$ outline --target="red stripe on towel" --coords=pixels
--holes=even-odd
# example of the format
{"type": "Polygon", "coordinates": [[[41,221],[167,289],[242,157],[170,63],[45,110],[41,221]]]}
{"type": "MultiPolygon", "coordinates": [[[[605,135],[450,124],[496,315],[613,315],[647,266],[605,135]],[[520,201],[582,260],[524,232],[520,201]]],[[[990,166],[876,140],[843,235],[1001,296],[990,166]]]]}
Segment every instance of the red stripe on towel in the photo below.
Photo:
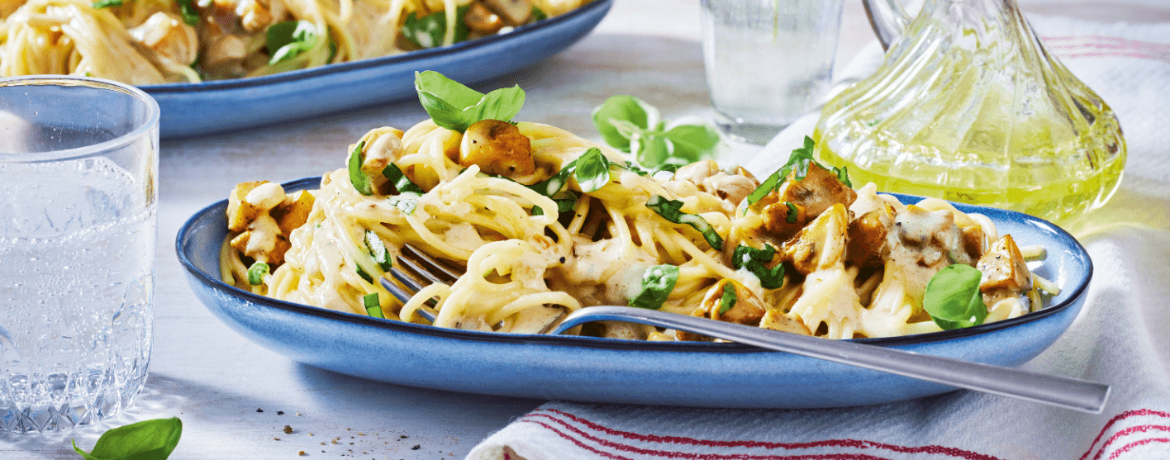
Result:
{"type": "MultiPolygon", "coordinates": [[[[612,429],[575,415],[554,409],[538,409],[534,412],[552,412],[566,417],[584,425],[591,429],[610,435],[638,441],[673,444],[694,445],[706,447],[734,447],[780,449],[803,449],[821,447],[842,447],[862,449],[884,449],[899,453],[944,455],[969,460],[1002,460],[995,457],[965,450],[937,445],[913,447],[888,444],[865,440],[848,439],[828,440],[800,443],[788,443],[757,441],[723,441],[707,440],[685,437],[650,435],[612,429]]],[[[543,414],[530,413],[527,417],[543,416],[543,414]]],[[[544,416],[551,419],[558,420],[552,417],[544,416]]]]}
{"type": "Polygon", "coordinates": [[[1127,418],[1135,416],[1156,416],[1164,418],[1170,418],[1170,413],[1146,409],[1133,410],[1125,411],[1115,416],[1106,423],[1079,460],[1083,460],[1089,456],[1093,451],[1097,443],[1112,426],[1118,422],[1127,418]]]}
{"type": "Polygon", "coordinates": [[[1166,443],[1170,442],[1170,439],[1164,438],[1149,438],[1130,443],[1124,446],[1109,457],[1109,460],[1114,460],[1120,456],[1120,455],[1125,453],[1136,447],[1152,443],[1166,443]]]}
{"type": "Polygon", "coordinates": [[[1135,433],[1145,433],[1152,430],[1170,432],[1170,426],[1158,425],[1140,425],[1124,429],[1116,433],[1104,442],[1099,449],[1097,454],[1094,456],[1094,460],[1099,460],[1110,445],[1115,441],[1122,437],[1135,433]]]}
{"type": "MultiPolygon", "coordinates": [[[[622,451],[643,451],[637,452],[645,455],[662,456],[673,458],[685,458],[697,460],[892,460],[892,459],[864,454],[831,454],[787,455],[783,456],[771,455],[724,454],[702,454],[678,452],[649,450],[603,440],[587,435],[559,420],[553,419],[572,430],[595,442],[617,448],[622,451]]],[[[616,460],[634,460],[629,458],[610,453],[588,444],[546,423],[525,417],[519,420],[521,422],[537,424],[582,448],[594,453],[616,460]]]]}

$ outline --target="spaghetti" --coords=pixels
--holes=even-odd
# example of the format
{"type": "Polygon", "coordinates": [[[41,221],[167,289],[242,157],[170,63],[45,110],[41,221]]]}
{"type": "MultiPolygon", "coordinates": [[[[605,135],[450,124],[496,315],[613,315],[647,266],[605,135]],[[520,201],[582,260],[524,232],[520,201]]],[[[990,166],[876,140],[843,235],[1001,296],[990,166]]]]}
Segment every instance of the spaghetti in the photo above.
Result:
{"type": "MultiPolygon", "coordinates": [[[[372,130],[350,147],[350,166],[324,175],[320,189],[287,195],[278,185],[264,182],[243,183],[233,191],[229,211],[230,235],[221,252],[222,277],[242,289],[288,301],[402,321],[427,323],[418,313],[424,307],[436,311],[434,326],[511,333],[537,333],[569,312],[591,305],[631,305],[829,338],[879,337],[938,331],[939,326],[923,308],[924,291],[932,276],[950,265],[978,266],[983,274],[980,290],[991,322],[1021,315],[1041,306],[1038,286],[1058,290],[1028,271],[1020,249],[985,216],[960,212],[945,201],[928,199],[911,206],[877,193],[872,183],[855,191],[833,171],[808,160],[763,182],[741,168],[725,170],[710,160],[669,171],[645,171],[621,154],[552,126],[487,120],[472,125],[465,133],[442,128],[429,119],[403,132],[388,127],[372,130]],[[406,243],[467,270],[455,283],[429,285],[403,305],[381,286],[406,243]]],[[[623,338],[659,340],[704,340],[689,333],[607,321],[584,329],[580,333],[623,338]]]]}

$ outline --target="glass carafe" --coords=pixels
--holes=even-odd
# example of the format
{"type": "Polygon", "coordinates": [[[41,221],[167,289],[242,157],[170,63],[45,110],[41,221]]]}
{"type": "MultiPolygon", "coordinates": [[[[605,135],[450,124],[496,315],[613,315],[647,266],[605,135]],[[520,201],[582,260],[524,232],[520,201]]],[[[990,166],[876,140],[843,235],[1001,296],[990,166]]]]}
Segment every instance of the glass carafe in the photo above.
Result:
{"type": "Polygon", "coordinates": [[[825,106],[814,135],[820,160],[847,167],[855,183],[876,182],[880,190],[939,197],[950,200],[1013,209],[1058,222],[1067,222],[1106,202],[1119,184],[1127,152],[1117,119],[1107,104],[1047,52],[1012,0],[927,0],[918,16],[910,21],[895,0],[864,0],[877,34],[889,50],[884,63],[874,74],[843,91],[825,106]]]}

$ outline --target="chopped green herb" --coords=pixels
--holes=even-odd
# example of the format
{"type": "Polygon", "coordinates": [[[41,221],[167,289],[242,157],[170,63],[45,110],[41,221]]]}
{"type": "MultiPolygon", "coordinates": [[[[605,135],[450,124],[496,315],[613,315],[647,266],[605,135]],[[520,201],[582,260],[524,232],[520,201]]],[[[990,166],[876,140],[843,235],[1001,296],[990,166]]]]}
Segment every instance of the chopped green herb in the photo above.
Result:
{"type": "Polygon", "coordinates": [[[982,275],[980,270],[964,264],[956,264],[945,267],[933,276],[927,285],[923,299],[923,306],[938,326],[945,330],[969,327],[982,324],[988,313],[988,309],[983,301],[979,286],[982,275]]]}
{"type": "Polygon", "coordinates": [[[360,264],[355,264],[355,270],[360,277],[370,283],[374,283],[374,278],[362,268],[360,264]]]}
{"type": "Polygon", "coordinates": [[[786,164],[780,169],[767,178],[746,198],[749,205],[754,204],[773,191],[778,189],[791,173],[795,173],[794,176],[797,181],[802,181],[806,177],[811,163],[834,173],[839,180],[848,187],[852,187],[846,168],[827,167],[815,161],[813,154],[815,143],[810,137],[806,136],[803,147],[793,150],[786,164]]]}
{"type": "Polygon", "coordinates": [[[509,121],[519,113],[525,101],[525,92],[518,86],[497,89],[485,95],[432,70],[416,74],[415,85],[421,104],[437,125],[452,130],[463,132],[473,123],[488,119],[509,121]]]}
{"type": "Polygon", "coordinates": [[[96,9],[100,9],[110,7],[117,7],[123,5],[123,0],[99,0],[92,3],[92,7],[96,9]]]}
{"type": "Polygon", "coordinates": [[[728,281],[724,286],[722,296],[720,300],[719,313],[720,315],[724,314],[732,308],[733,308],[737,300],[737,295],[734,286],[728,281]]]}
{"type": "Polygon", "coordinates": [[[582,191],[587,193],[596,191],[600,189],[610,182],[611,178],[610,169],[610,163],[598,148],[590,148],[580,157],[575,161],[576,167],[574,175],[582,191]]]}
{"type": "Polygon", "coordinates": [[[655,195],[646,204],[647,207],[654,211],[667,220],[673,223],[689,225],[703,234],[704,238],[712,248],[718,249],[722,249],[723,241],[713,227],[704,219],[700,216],[681,212],[680,210],[684,203],[677,200],[669,200],[663,197],[655,195]]]}
{"type": "Polygon", "coordinates": [[[758,249],[742,244],[735,249],[732,259],[732,264],[735,269],[745,268],[759,279],[762,287],[766,289],[777,289],[783,286],[785,270],[783,264],[777,264],[771,270],[765,266],[772,261],[776,253],[776,248],[766,244],[763,249],[758,249]]]}
{"type": "Polygon", "coordinates": [[[421,194],[425,193],[419,186],[411,181],[401,170],[396,164],[391,163],[383,169],[382,173],[390,182],[399,193],[414,193],[421,194]]]}
{"type": "Polygon", "coordinates": [[[556,195],[562,191],[568,182],[568,177],[574,173],[576,168],[577,160],[573,160],[567,164],[559,171],[548,179],[527,187],[545,196],[551,197],[556,195]]]}
{"type": "MultiPolygon", "coordinates": [[[[431,48],[443,45],[444,40],[447,30],[447,17],[445,11],[440,11],[419,18],[416,12],[410,13],[406,18],[400,30],[401,34],[417,46],[421,48],[431,48]]],[[[463,20],[470,6],[466,5],[457,7],[455,29],[452,43],[467,41],[470,30],[463,20]]]]}
{"type": "Polygon", "coordinates": [[[176,2],[180,8],[180,13],[185,23],[190,26],[196,26],[199,22],[199,15],[193,0],[176,0],[176,2]]]}
{"type": "Polygon", "coordinates": [[[355,147],[347,159],[347,164],[349,177],[356,191],[363,195],[371,195],[373,191],[369,179],[361,169],[364,160],[362,152],[366,141],[361,141],[355,147]]]}
{"type": "Polygon", "coordinates": [[[179,442],[182,432],[182,422],[177,418],[147,420],[109,430],[101,435],[91,452],[85,452],[78,447],[75,441],[72,443],[74,450],[86,460],[166,460],[179,442]]]}
{"type": "Polygon", "coordinates": [[[392,267],[392,262],[384,243],[376,233],[371,230],[367,230],[365,234],[365,243],[371,255],[383,271],[389,271],[392,267]]]}
{"type": "Polygon", "coordinates": [[[531,13],[531,21],[534,22],[546,19],[548,18],[547,14],[542,10],[539,7],[533,6],[531,13]]]}
{"type": "Polygon", "coordinates": [[[380,306],[379,294],[376,292],[363,296],[363,305],[369,316],[380,318],[385,318],[380,306]]]}
{"type": "Polygon", "coordinates": [[[785,219],[787,223],[794,224],[797,222],[799,212],[795,204],[789,201],[785,201],[785,205],[788,209],[788,211],[785,219]]]}
{"type": "Polygon", "coordinates": [[[301,20],[299,21],[286,21],[274,24],[268,27],[266,34],[266,48],[270,58],[268,62],[271,65],[289,60],[313,48],[316,44],[320,34],[315,24],[309,21],[301,20]]]}
{"type": "Polygon", "coordinates": [[[418,194],[407,192],[394,197],[388,198],[391,205],[397,208],[406,215],[412,215],[416,208],[418,203],[418,199],[421,198],[418,194]]]}
{"type": "Polygon", "coordinates": [[[268,264],[261,262],[254,262],[247,271],[247,275],[248,283],[254,286],[263,284],[264,280],[264,276],[269,274],[269,270],[270,268],[268,264]]]}
{"type": "Polygon", "coordinates": [[[669,295],[674,288],[678,278],[679,270],[677,266],[666,264],[648,267],[644,272],[642,279],[642,289],[637,295],[629,300],[628,306],[656,310],[660,308],[667,299],[669,295]]]}

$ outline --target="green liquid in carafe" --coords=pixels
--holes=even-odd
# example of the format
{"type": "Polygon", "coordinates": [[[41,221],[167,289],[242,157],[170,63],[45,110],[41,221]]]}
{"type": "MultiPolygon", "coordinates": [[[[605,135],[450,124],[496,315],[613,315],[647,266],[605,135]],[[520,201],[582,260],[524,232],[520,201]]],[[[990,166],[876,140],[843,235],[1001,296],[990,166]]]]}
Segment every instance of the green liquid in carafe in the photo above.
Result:
{"type": "Polygon", "coordinates": [[[826,105],[814,133],[818,158],[829,165],[846,166],[855,185],[875,182],[881,191],[937,197],[947,200],[1012,209],[1064,224],[1105,203],[1117,188],[1124,168],[1126,149],[1117,120],[1109,106],[1050,55],[1032,47],[1034,37],[1016,11],[1002,11],[1001,4],[970,0],[963,2],[967,15],[957,14],[940,4],[927,3],[927,14],[909,27],[909,36],[892,47],[885,63],[871,76],[846,89],[826,105]],[[966,20],[982,8],[983,20],[973,24],[966,20]]]}

